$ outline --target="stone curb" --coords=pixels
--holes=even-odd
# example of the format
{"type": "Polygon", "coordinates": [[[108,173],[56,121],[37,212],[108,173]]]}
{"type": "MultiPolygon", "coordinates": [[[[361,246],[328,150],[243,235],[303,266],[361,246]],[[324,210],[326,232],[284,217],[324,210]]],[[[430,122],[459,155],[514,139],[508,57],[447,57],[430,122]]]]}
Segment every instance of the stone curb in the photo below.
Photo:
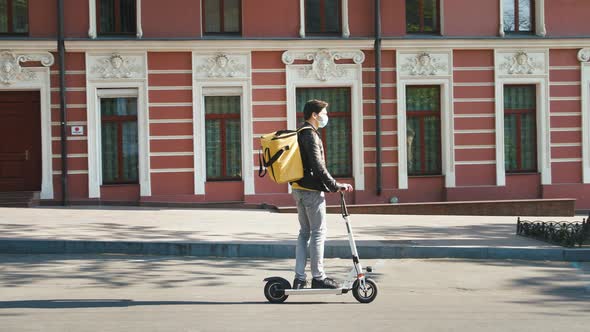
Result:
{"type": "MultiPolygon", "coordinates": [[[[202,242],[189,243],[185,242],[139,242],[105,241],[47,240],[0,240],[0,254],[118,254],[141,255],[162,255],[233,258],[295,258],[295,245],[291,244],[268,243],[202,242]]],[[[366,259],[439,258],[484,259],[513,259],[537,261],[541,260],[554,261],[590,261],[590,248],[519,248],[497,247],[466,247],[361,245],[360,245],[358,249],[360,257],[366,259]]],[[[325,248],[325,258],[351,258],[350,248],[346,246],[327,244],[325,248]]]]}

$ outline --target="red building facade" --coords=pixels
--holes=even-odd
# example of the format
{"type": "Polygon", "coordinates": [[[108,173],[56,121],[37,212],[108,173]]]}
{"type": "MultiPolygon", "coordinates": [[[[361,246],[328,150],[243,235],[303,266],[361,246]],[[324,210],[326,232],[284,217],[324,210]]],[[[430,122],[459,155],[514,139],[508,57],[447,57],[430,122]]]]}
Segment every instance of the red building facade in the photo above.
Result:
{"type": "Polygon", "coordinates": [[[235,202],[292,205],[289,188],[258,177],[258,137],[265,133],[298,126],[302,102],[313,97],[329,101],[330,123],[324,132],[328,167],[339,179],[355,185],[354,203],[367,203],[576,197],[576,208],[590,209],[590,26],[584,20],[590,12],[590,3],[582,0],[534,1],[492,0],[380,0],[381,34],[375,34],[376,2],[360,0],[168,0],[165,5],[151,0],[65,0],[65,90],[61,91],[58,49],[57,0],[0,1],[0,130],[0,191],[36,190],[47,203],[62,201],[65,178],[68,202],[186,203],[235,202]],[[66,136],[62,138],[60,104],[61,92],[65,93],[66,136]],[[66,139],[67,174],[62,174],[62,139],[66,139]],[[380,47],[380,63],[376,63],[376,38],[380,47]]]}

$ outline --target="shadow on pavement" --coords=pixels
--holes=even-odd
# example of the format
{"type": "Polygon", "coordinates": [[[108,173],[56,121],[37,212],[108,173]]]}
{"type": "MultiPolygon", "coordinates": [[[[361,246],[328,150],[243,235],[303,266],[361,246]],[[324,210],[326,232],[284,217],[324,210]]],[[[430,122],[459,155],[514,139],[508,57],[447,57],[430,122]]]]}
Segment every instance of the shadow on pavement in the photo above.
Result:
{"type": "MultiPolygon", "coordinates": [[[[540,306],[549,305],[552,303],[567,302],[571,302],[580,303],[580,310],[585,311],[590,310],[590,263],[584,263],[574,262],[570,263],[537,261],[507,260],[467,260],[471,263],[486,266],[506,268],[506,274],[510,276],[510,270],[516,267],[521,268],[525,268],[535,272],[537,276],[511,278],[507,278],[509,283],[509,287],[516,289],[527,289],[540,296],[538,300],[520,301],[513,301],[514,303],[527,304],[532,304],[540,306]]],[[[445,262],[451,263],[456,262],[466,262],[465,260],[445,260],[445,262]]]]}
{"type": "MultiPolygon", "coordinates": [[[[0,309],[66,309],[89,308],[131,307],[134,306],[150,306],[173,305],[264,305],[270,305],[271,303],[264,301],[198,301],[136,301],[128,299],[56,299],[52,300],[37,300],[15,301],[0,301],[0,309]]],[[[286,302],[281,305],[308,304],[355,304],[355,302],[286,302]]]]}
{"type": "MultiPolygon", "coordinates": [[[[276,275],[290,278],[292,274],[292,266],[295,260],[251,259],[246,258],[236,259],[224,259],[171,256],[98,255],[50,255],[2,254],[0,258],[0,288],[17,287],[25,287],[51,280],[77,280],[83,283],[83,288],[104,287],[112,289],[122,288],[138,285],[147,285],[161,289],[196,287],[229,286],[241,279],[229,279],[226,275],[216,273],[216,271],[223,271],[234,278],[238,277],[248,280],[259,278],[262,286],[262,277],[255,276],[255,270],[266,271],[267,276],[276,275]]],[[[347,275],[351,268],[348,260],[341,260],[339,265],[326,267],[332,276],[342,279],[347,275]]],[[[382,276],[378,271],[370,275],[374,280],[379,281],[382,276]]]]}

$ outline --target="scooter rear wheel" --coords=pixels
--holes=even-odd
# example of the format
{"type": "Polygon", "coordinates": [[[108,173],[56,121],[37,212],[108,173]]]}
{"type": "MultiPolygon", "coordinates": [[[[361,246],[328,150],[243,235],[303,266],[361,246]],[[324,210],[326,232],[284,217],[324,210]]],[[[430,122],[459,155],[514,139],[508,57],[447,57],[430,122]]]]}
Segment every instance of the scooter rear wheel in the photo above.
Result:
{"type": "Polygon", "coordinates": [[[279,280],[273,280],[267,282],[264,288],[264,294],[267,299],[270,303],[281,303],[285,301],[288,297],[285,293],[285,289],[290,288],[290,285],[286,284],[279,280]]]}
{"type": "Polygon", "coordinates": [[[370,278],[365,278],[365,287],[366,288],[362,289],[359,281],[357,279],[353,285],[353,290],[352,288],[353,295],[358,302],[363,303],[369,303],[373,301],[377,296],[378,292],[377,284],[370,278]]]}

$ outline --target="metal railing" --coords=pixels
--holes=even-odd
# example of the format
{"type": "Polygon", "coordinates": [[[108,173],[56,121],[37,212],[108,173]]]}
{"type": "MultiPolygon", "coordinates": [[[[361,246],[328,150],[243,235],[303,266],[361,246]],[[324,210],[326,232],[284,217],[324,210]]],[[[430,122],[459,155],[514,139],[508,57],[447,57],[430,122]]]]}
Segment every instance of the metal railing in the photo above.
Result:
{"type": "Polygon", "coordinates": [[[536,220],[534,221],[524,220],[518,217],[516,231],[517,235],[529,237],[566,247],[573,247],[577,246],[581,247],[586,241],[590,241],[590,220],[584,218],[581,222],[557,221],[546,221],[536,220]]]}

